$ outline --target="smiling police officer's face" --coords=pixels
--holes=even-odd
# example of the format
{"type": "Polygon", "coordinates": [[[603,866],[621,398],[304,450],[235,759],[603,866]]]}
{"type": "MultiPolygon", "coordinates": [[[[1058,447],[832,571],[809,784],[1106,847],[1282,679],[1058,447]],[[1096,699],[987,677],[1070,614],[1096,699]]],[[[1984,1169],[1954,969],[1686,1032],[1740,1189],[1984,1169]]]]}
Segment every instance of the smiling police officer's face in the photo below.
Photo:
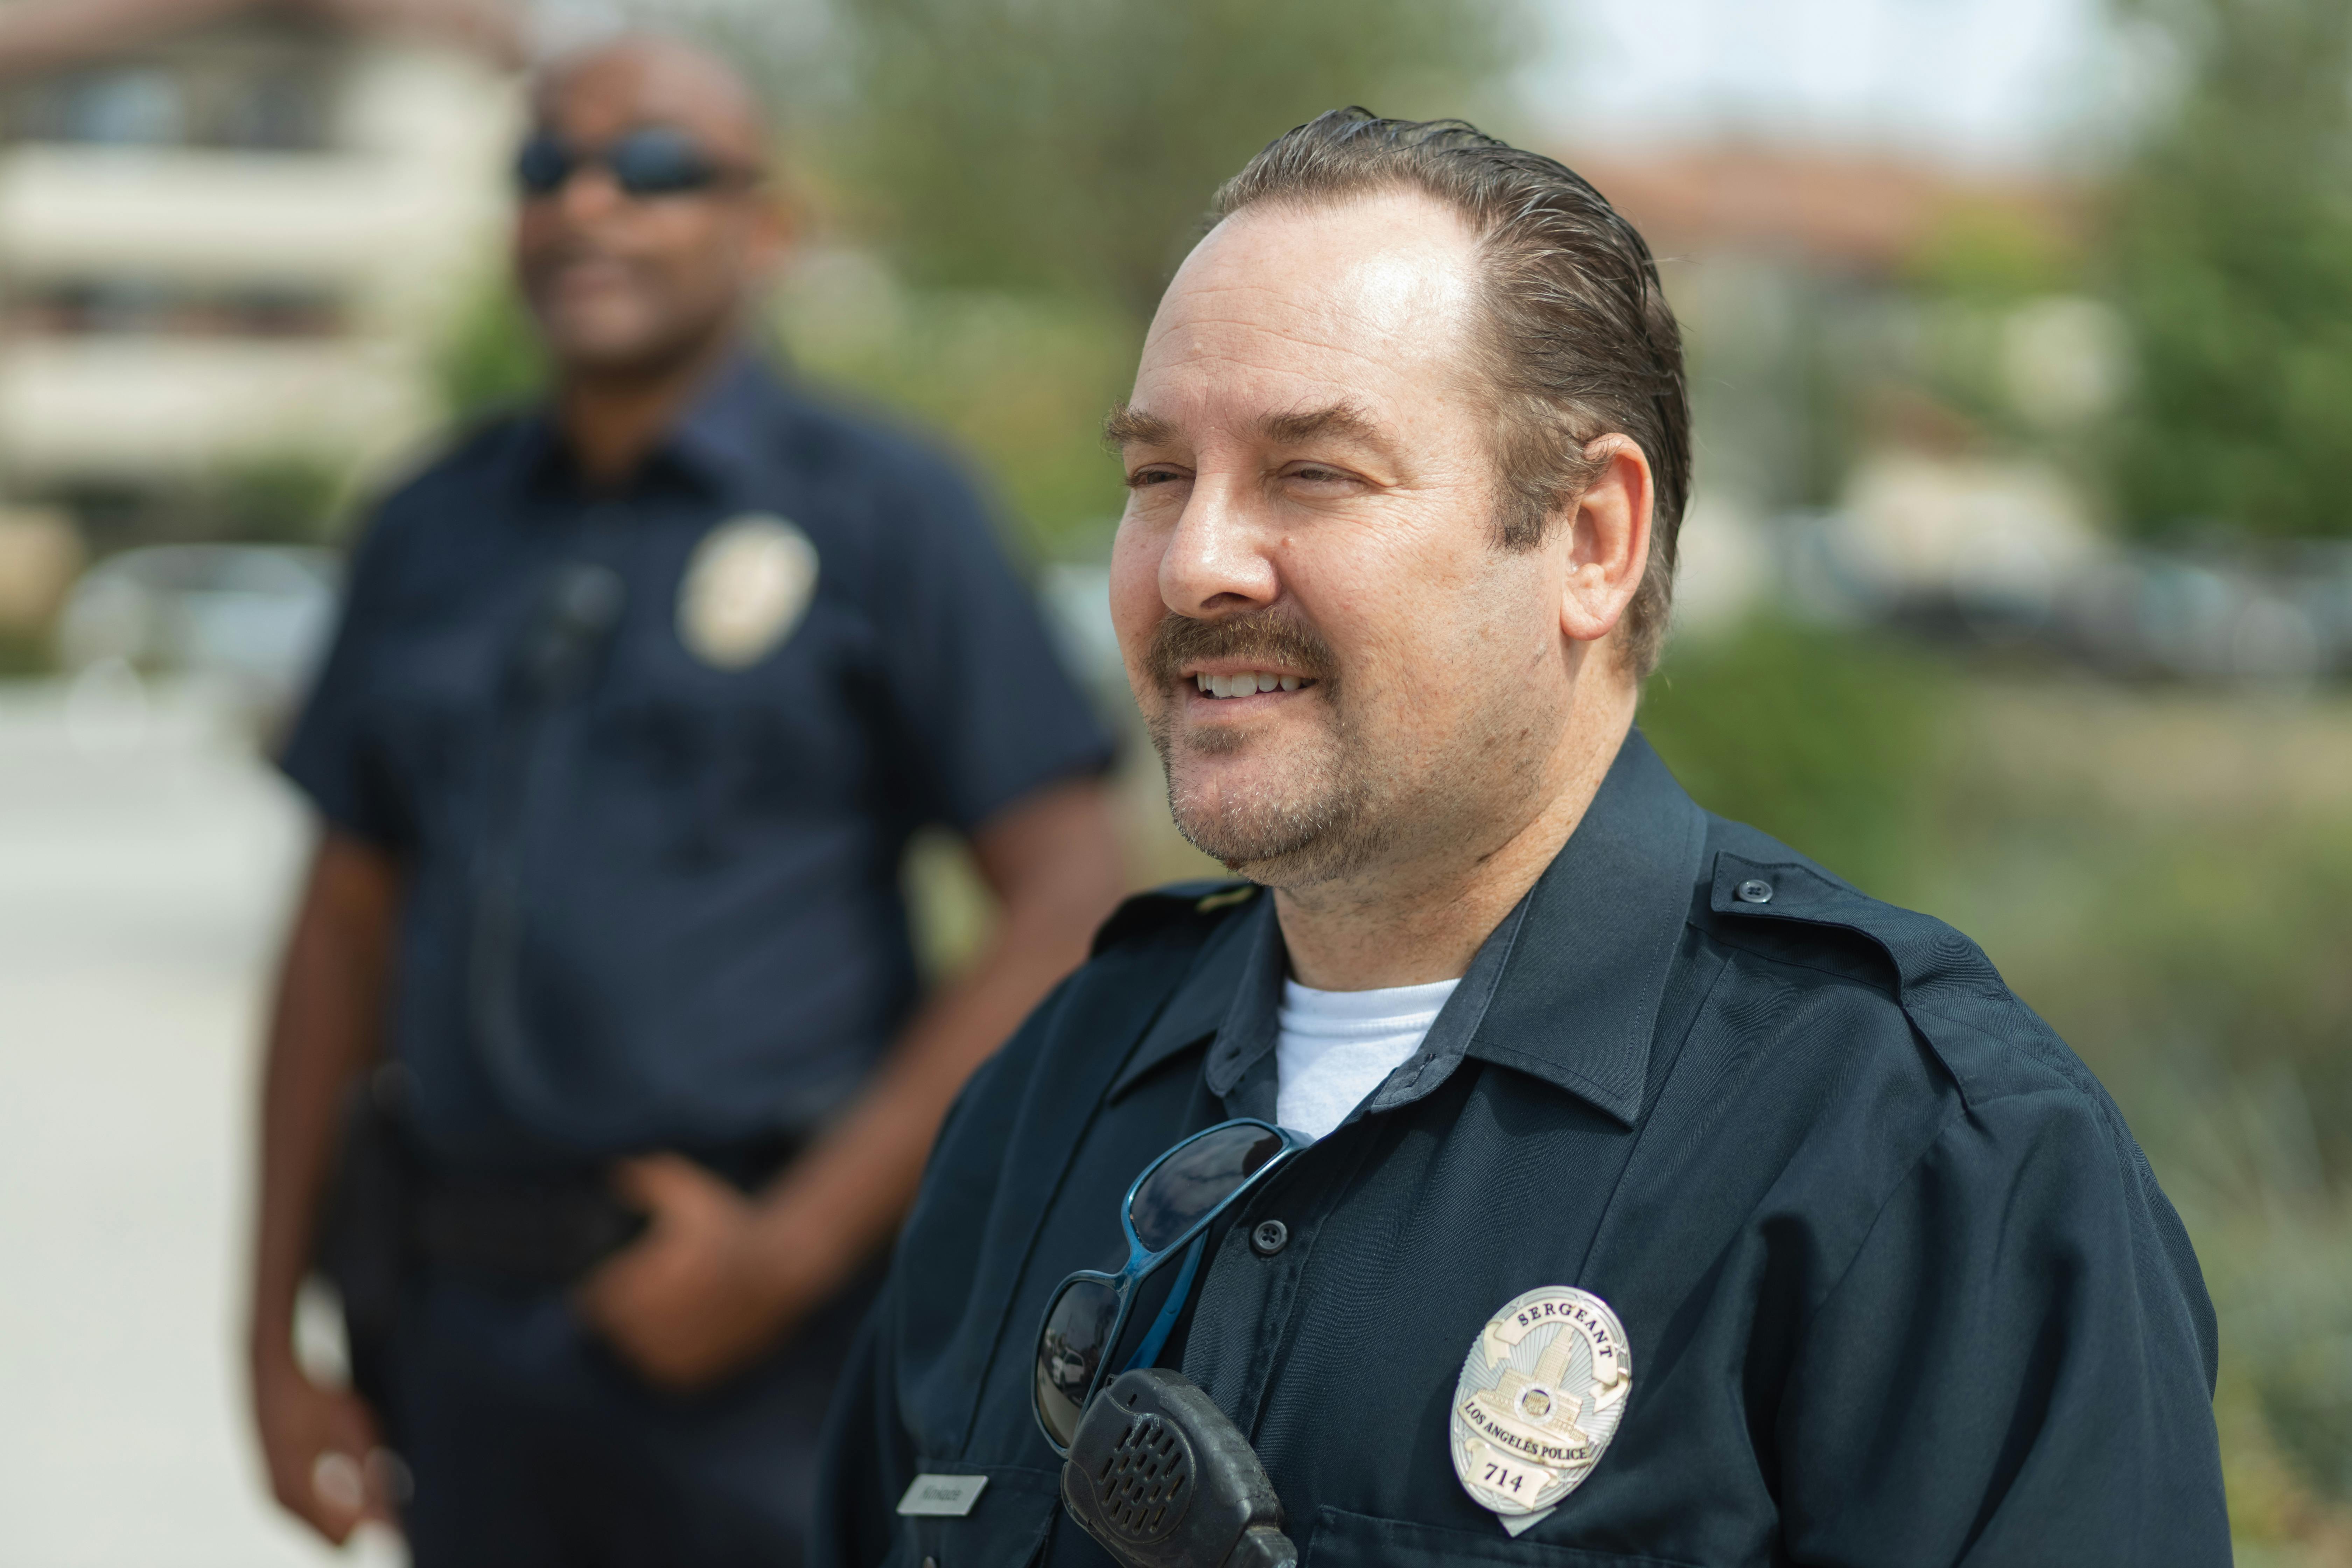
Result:
{"type": "Polygon", "coordinates": [[[1109,421],[1130,485],[1113,560],[1112,605],[1131,685],[1166,766],[1175,821],[1192,842],[1241,874],[1288,890],[1492,854],[1528,826],[1568,784],[1580,715],[1603,709],[1630,723],[1632,683],[1606,645],[1637,580],[1646,542],[1647,466],[1622,436],[1593,444],[1604,475],[1535,548],[1504,549],[1497,531],[1501,491],[1479,296],[1483,274],[1475,237],[1447,207],[1402,191],[1319,205],[1250,207],[1223,222],[1193,252],[1170,288],[1148,336],[1131,399],[1109,421]]]}
{"type": "Polygon", "coordinates": [[[780,210],[756,177],[766,153],[761,116],[740,78],[698,51],[661,38],[625,39],[560,63],[542,79],[534,104],[537,132],[576,161],[553,190],[524,194],[515,235],[518,274],[551,357],[567,374],[607,375],[659,374],[730,338],[746,293],[779,261],[787,235],[780,210]],[[689,186],[631,195],[600,157],[631,133],[653,127],[678,134],[709,177],[689,186]]]}

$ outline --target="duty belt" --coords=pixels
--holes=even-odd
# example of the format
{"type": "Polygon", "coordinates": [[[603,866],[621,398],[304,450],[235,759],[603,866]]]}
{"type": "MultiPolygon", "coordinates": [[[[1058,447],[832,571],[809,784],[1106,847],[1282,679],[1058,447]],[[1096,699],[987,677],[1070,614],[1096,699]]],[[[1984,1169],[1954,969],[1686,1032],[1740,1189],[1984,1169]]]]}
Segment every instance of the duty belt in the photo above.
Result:
{"type": "MultiPolygon", "coordinates": [[[[613,1188],[610,1167],[585,1166],[574,1171],[551,1174],[489,1174],[419,1169],[409,1206],[407,1231],[416,1257],[429,1268],[518,1286],[550,1288],[568,1287],[643,1232],[647,1219],[613,1188]]],[[[709,1149],[680,1151],[748,1192],[758,1188],[796,1155],[806,1141],[781,1135],[709,1149]]]]}

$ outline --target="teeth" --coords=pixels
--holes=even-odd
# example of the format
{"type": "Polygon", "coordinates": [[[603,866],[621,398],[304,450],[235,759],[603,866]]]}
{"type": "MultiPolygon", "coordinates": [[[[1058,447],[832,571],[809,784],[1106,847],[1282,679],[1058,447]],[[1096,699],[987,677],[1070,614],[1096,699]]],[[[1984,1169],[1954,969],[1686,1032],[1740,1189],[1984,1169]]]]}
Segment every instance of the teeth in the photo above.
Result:
{"type": "Polygon", "coordinates": [[[1298,690],[1303,683],[1301,678],[1262,671],[1246,671],[1228,676],[1202,673],[1195,675],[1196,689],[1213,698],[1223,699],[1272,692],[1298,690]]]}

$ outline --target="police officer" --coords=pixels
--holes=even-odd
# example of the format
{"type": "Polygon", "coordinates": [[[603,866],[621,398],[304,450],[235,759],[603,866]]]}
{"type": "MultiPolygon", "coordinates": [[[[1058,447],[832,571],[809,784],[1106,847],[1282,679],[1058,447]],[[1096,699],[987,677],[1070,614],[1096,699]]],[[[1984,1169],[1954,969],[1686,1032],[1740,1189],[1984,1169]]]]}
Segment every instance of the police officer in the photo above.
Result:
{"type": "Polygon", "coordinates": [[[1130,486],[1110,592],[1131,686],[1164,758],[1176,822],[1246,881],[1134,900],[952,1110],[834,1419],[820,1504],[820,1563],[1065,1563],[1151,1562],[1183,1520],[1158,1509],[1165,1430],[1108,1424],[1146,1447],[1064,1478],[1060,1457],[1122,1370],[1156,1363],[1196,1384],[1255,1449],[1306,1560],[1344,1563],[2226,1564],[2230,1552],[2211,1409],[2215,1321],[2182,1228],[2099,1084],[1957,931],[1869,898],[1764,835],[1697,808],[1632,725],[1666,611],[1689,450],[1678,334],[1643,240],[1570,170],[1459,126],[1381,121],[1339,111],[1280,138],[1223,189],[1217,224],[1178,271],[1148,336],[1131,398],[1110,420],[1130,486]],[[1057,1491],[1111,1498],[1082,1534],[1057,1491]]]}
{"type": "Polygon", "coordinates": [[[761,170],[767,139],[749,91],[729,68],[678,44],[631,37],[561,62],[542,77],[520,163],[519,271],[557,375],[550,409],[483,430],[387,501],[359,548],[340,637],[283,760],[325,823],[286,957],[267,1070],[251,1357],[257,1420],[278,1500],[332,1540],[402,1502],[398,1453],[414,1482],[404,1521],[417,1563],[792,1563],[799,1559],[818,1423],[869,1287],[857,1282],[904,1214],[939,1117],[967,1072],[1075,962],[1118,889],[1101,774],[1109,752],[963,481],[936,456],[790,388],[740,346],[745,300],[788,238],[761,170]],[[897,873],[910,831],[930,821],[964,832],[1003,904],[992,942],[974,973],[920,1008],[897,873]],[[314,1384],[292,1357],[289,1317],[334,1166],[343,1170],[325,1242],[352,1322],[361,1394],[314,1384]]]}

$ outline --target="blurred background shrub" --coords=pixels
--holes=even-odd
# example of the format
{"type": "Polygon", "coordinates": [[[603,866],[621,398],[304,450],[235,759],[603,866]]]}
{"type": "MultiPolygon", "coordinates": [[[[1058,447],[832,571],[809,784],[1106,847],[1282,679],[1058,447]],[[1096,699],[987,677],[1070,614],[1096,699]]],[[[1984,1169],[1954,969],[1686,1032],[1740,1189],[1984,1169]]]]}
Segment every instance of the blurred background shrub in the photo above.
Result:
{"type": "Polygon", "coordinates": [[[1641,726],[1698,803],[1763,829],[1877,897],[1910,902],[1921,892],[1932,833],[1940,714],[1948,710],[1957,679],[1943,665],[1885,637],[1852,634],[1783,619],[1759,617],[1724,636],[1678,644],[1670,665],[1654,677],[1641,709],[1641,726]]]}

